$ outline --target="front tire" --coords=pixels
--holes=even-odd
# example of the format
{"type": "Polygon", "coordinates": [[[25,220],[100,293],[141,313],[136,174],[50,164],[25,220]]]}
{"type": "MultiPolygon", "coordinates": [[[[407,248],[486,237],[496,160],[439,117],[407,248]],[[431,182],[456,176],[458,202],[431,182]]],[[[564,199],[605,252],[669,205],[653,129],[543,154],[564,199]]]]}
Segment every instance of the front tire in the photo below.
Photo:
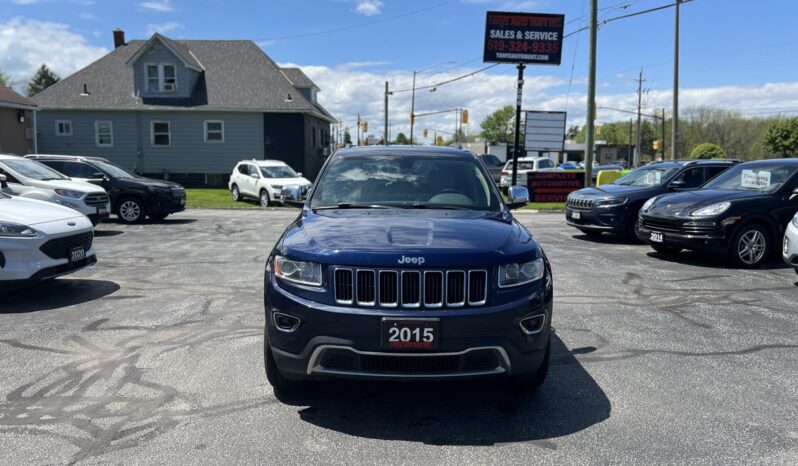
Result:
{"type": "Polygon", "coordinates": [[[270,384],[274,388],[275,392],[280,392],[285,393],[294,390],[298,387],[299,382],[287,379],[283,376],[276,364],[272,350],[268,342],[268,340],[264,339],[264,362],[267,379],[270,384]]]}
{"type": "Polygon", "coordinates": [[[760,225],[756,224],[751,224],[742,226],[734,237],[730,252],[732,261],[736,266],[744,268],[757,268],[763,264],[769,256],[771,246],[768,231],[760,225]]]}
{"type": "Polygon", "coordinates": [[[126,224],[134,224],[141,223],[144,219],[146,215],[146,209],[143,202],[137,198],[127,197],[120,200],[117,206],[116,213],[120,221],[126,224]]]}
{"type": "Polygon", "coordinates": [[[259,199],[261,206],[265,208],[270,206],[271,200],[268,191],[264,189],[262,189],[259,195],[259,199]]]}
{"type": "Polygon", "coordinates": [[[231,192],[232,200],[235,202],[239,202],[242,200],[240,190],[238,186],[234,184],[231,188],[231,192]]]}
{"type": "Polygon", "coordinates": [[[642,242],[638,236],[639,226],[639,221],[636,212],[627,224],[625,230],[625,239],[627,243],[634,244],[641,244],[642,242]]]}

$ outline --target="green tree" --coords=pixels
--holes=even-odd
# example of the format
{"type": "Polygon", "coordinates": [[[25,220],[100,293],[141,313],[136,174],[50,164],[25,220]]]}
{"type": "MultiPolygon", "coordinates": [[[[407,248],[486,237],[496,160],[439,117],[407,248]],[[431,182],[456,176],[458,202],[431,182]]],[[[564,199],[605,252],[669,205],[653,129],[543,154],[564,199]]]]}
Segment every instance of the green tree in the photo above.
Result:
{"type": "Polygon", "coordinates": [[[344,131],[344,144],[352,144],[352,141],[350,132],[348,127],[346,127],[344,131]]]}
{"type": "Polygon", "coordinates": [[[7,87],[11,87],[10,77],[5,73],[1,70],[0,71],[0,84],[7,87]]]}
{"type": "Polygon", "coordinates": [[[765,146],[770,153],[776,154],[782,157],[790,157],[798,155],[798,117],[778,121],[770,125],[764,132],[764,142],[765,146]]]}
{"type": "Polygon", "coordinates": [[[696,146],[691,153],[689,158],[696,159],[709,159],[724,158],[726,157],[726,153],[723,148],[716,144],[710,143],[703,143],[696,146]]]}
{"type": "Polygon", "coordinates": [[[406,145],[409,143],[409,139],[407,137],[403,132],[399,132],[396,137],[395,142],[395,144],[402,145],[406,145]]]}
{"type": "Polygon", "coordinates": [[[29,97],[31,97],[37,94],[43,90],[59,81],[60,77],[49,69],[44,63],[41,66],[33,76],[28,84],[27,92],[29,97]]]}
{"type": "Polygon", "coordinates": [[[481,130],[481,136],[490,142],[495,142],[512,143],[514,139],[514,124],[515,110],[512,105],[507,105],[495,111],[486,117],[480,124],[481,130]]]}

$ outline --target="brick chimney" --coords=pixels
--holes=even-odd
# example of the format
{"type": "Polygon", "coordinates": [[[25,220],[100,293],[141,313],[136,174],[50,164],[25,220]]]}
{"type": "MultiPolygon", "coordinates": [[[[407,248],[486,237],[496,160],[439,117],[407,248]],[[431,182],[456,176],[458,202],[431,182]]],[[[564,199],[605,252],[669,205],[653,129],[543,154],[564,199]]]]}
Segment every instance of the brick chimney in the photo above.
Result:
{"type": "Polygon", "coordinates": [[[123,30],[118,28],[113,31],[114,45],[115,49],[120,47],[124,45],[126,45],[125,40],[125,34],[123,30]]]}

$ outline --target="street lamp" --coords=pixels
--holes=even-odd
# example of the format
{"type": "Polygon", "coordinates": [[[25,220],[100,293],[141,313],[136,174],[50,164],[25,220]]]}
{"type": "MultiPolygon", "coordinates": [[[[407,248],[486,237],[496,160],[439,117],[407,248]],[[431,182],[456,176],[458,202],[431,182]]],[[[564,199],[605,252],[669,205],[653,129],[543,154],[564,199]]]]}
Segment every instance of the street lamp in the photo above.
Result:
{"type": "Polygon", "coordinates": [[[415,92],[416,82],[416,75],[421,73],[436,66],[443,64],[452,64],[456,62],[450,60],[448,61],[444,61],[432,64],[419,70],[414,70],[413,73],[412,89],[411,106],[411,114],[410,137],[410,145],[413,146],[414,113],[415,92]]]}

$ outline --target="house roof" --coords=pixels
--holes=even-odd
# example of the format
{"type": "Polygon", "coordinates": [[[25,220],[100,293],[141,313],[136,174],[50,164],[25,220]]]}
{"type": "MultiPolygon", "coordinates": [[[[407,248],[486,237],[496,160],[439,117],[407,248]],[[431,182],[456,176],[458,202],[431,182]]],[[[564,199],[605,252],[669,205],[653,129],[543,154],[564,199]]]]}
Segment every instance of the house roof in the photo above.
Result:
{"type": "Polygon", "coordinates": [[[331,122],[335,121],[321,105],[311,103],[300,94],[281,70],[253,41],[245,40],[171,40],[157,33],[148,41],[134,40],[116,49],[84,68],[37,94],[33,99],[42,109],[97,110],[128,110],[151,111],[157,110],[198,111],[248,111],[286,113],[308,113],[331,122]],[[172,46],[182,54],[188,53],[204,71],[200,75],[190,98],[141,98],[134,95],[134,69],[127,64],[134,56],[147,49],[147,44],[154,39],[161,40],[167,47],[172,46]],[[85,83],[88,95],[82,95],[85,83]]]}
{"type": "Polygon", "coordinates": [[[17,108],[22,107],[27,108],[32,107],[36,107],[36,104],[31,100],[18,94],[10,88],[0,83],[0,107],[12,107],[17,108]]]}
{"type": "Polygon", "coordinates": [[[318,86],[299,68],[281,68],[281,70],[287,79],[292,83],[295,88],[302,89],[313,88],[319,90],[318,86]]]}
{"type": "Polygon", "coordinates": [[[160,42],[183,62],[188,67],[200,72],[204,70],[203,66],[191,52],[187,46],[171,39],[156,32],[152,37],[143,44],[125,63],[129,65],[133,63],[141,57],[151,46],[154,42],[160,42]]]}

